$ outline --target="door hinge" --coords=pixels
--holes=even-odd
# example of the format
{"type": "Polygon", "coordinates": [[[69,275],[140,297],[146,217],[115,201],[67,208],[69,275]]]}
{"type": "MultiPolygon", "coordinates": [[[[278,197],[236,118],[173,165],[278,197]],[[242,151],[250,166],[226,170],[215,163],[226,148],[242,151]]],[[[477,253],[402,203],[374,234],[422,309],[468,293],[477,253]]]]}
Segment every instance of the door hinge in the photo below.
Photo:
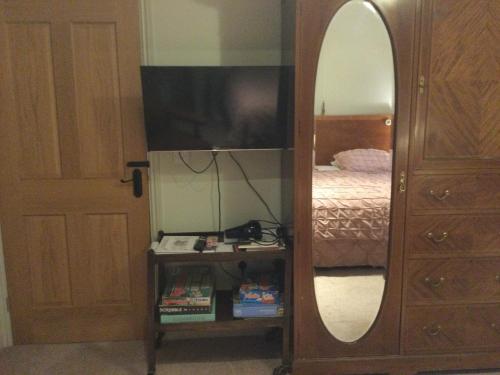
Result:
{"type": "Polygon", "coordinates": [[[419,85],[419,90],[420,94],[424,94],[426,85],[426,80],[424,76],[422,74],[419,78],[418,87],[419,85]]]}
{"type": "Polygon", "coordinates": [[[406,192],[406,176],[405,172],[401,172],[400,174],[399,187],[399,192],[402,193],[406,192]]]}

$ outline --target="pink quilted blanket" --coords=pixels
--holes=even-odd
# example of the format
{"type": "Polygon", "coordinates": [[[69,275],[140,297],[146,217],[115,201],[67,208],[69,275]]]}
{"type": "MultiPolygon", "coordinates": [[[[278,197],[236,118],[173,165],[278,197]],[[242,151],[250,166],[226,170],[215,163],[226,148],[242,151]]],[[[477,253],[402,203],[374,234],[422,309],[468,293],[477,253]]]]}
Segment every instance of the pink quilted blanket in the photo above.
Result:
{"type": "Polygon", "coordinates": [[[385,266],[387,255],[390,209],[391,185],[391,173],[373,173],[342,171],[315,171],[313,177],[313,246],[315,265],[319,267],[348,266],[385,266]]]}

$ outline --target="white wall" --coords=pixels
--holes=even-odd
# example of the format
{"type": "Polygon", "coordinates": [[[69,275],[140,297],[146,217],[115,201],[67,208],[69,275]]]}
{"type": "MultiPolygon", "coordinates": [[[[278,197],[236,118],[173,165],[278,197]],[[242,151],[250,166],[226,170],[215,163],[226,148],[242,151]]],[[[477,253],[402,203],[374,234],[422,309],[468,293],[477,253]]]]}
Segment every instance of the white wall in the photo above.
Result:
{"type": "Polygon", "coordinates": [[[315,114],[321,114],[322,102],[325,102],[326,115],[361,115],[394,113],[394,103],[395,99],[393,54],[388,32],[382,20],[376,10],[369,4],[360,0],[353,0],[342,7],[334,17],[327,31],[321,52],[316,85],[315,114]]]}
{"type": "MultiPolygon", "coordinates": [[[[196,65],[200,66],[219,65],[281,65],[281,0],[143,0],[143,63],[147,65],[196,65]]],[[[175,153],[150,153],[151,222],[152,238],[156,236],[157,230],[176,231],[201,231],[217,229],[217,191],[215,173],[213,168],[204,175],[195,175],[182,165],[175,153]]],[[[222,229],[241,224],[250,219],[269,219],[265,209],[250,190],[226,153],[220,152],[222,203],[222,229]]],[[[272,208],[275,214],[280,219],[281,197],[280,151],[242,151],[235,153],[252,181],[272,208]]],[[[207,152],[184,153],[186,160],[198,169],[210,161],[211,155],[207,152]]]]}
{"type": "Polygon", "coordinates": [[[294,65],[295,59],[295,48],[296,8],[296,0],[282,0],[281,4],[282,32],[281,30],[282,44],[282,65],[294,65]]]}
{"type": "MultiPolygon", "coordinates": [[[[175,152],[155,152],[150,154],[150,181],[152,196],[152,227],[153,235],[161,229],[173,232],[194,231],[216,231],[218,226],[218,201],[216,173],[213,165],[206,173],[199,175],[193,173],[184,166],[175,152]]],[[[266,210],[244,180],[240,171],[226,152],[219,152],[218,158],[221,180],[221,189],[222,229],[238,225],[252,219],[260,219],[271,220],[266,210]]],[[[268,203],[275,216],[281,218],[281,204],[280,200],[281,178],[280,166],[281,154],[276,151],[241,151],[232,153],[244,168],[252,183],[268,203]]],[[[183,152],[183,157],[195,169],[203,169],[210,161],[212,157],[209,152],[197,152],[187,153],[183,152]]]]}
{"type": "Polygon", "coordinates": [[[11,329],[10,318],[6,303],[7,293],[7,286],[5,276],[5,267],[3,255],[3,246],[1,232],[1,227],[0,230],[0,348],[12,345],[12,334],[11,329]]]}
{"type": "Polygon", "coordinates": [[[143,0],[147,52],[146,56],[148,65],[207,65],[279,65],[281,57],[281,27],[280,20],[281,0],[143,0]]]}

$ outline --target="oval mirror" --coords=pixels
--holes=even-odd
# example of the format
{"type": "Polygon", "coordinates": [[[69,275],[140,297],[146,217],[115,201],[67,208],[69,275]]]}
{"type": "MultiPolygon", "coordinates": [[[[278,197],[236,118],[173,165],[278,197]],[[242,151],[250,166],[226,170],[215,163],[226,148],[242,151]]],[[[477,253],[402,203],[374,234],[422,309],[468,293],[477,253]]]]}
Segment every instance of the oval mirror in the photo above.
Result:
{"type": "Polygon", "coordinates": [[[364,336],[375,322],[382,303],[385,288],[389,250],[389,233],[391,204],[392,150],[394,129],[395,79],[393,53],[388,31],[378,11],[369,1],[351,0],[341,7],[330,22],[321,49],[316,78],[312,194],[312,207],[314,284],[319,311],[324,324],[335,338],[344,342],[354,342],[364,336]]]}

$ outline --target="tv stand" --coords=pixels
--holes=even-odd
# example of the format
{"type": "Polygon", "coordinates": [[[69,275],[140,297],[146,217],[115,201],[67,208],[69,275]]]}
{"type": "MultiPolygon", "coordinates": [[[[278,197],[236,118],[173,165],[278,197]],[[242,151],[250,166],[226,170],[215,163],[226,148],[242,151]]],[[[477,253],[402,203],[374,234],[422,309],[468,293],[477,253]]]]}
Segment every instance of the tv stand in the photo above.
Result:
{"type": "MultiPolygon", "coordinates": [[[[291,299],[292,277],[292,247],[286,246],[284,250],[267,250],[247,252],[210,252],[187,254],[156,254],[152,249],[147,252],[148,320],[148,328],[146,343],[148,370],[147,375],[154,375],[156,368],[156,352],[161,346],[162,339],[170,332],[209,332],[214,335],[226,332],[247,332],[262,328],[277,329],[281,330],[282,344],[282,365],[274,369],[273,375],[283,375],[289,373],[291,364],[291,324],[292,314],[291,299]],[[158,291],[162,286],[162,279],[163,265],[180,262],[187,263],[191,262],[202,263],[231,263],[248,262],[254,260],[263,260],[284,262],[284,289],[283,293],[284,307],[284,315],[279,317],[248,319],[234,319],[232,313],[232,291],[216,291],[216,320],[212,322],[202,322],[167,324],[160,324],[159,312],[157,307],[159,295],[158,291]]],[[[164,233],[160,233],[160,240],[164,233]]]]}

